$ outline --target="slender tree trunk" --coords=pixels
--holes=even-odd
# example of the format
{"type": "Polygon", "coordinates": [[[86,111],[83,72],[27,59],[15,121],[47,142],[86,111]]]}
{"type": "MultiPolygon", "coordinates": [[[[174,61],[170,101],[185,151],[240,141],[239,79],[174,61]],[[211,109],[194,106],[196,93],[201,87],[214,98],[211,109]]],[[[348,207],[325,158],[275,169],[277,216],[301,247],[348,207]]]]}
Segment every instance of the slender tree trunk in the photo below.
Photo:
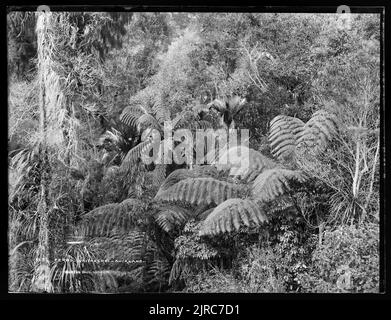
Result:
{"type": "Polygon", "coordinates": [[[48,41],[46,35],[48,26],[50,25],[51,14],[41,12],[38,17],[37,24],[38,63],[39,99],[40,123],[40,159],[41,171],[40,194],[40,198],[37,211],[39,223],[38,246],[34,266],[34,273],[32,283],[32,290],[37,292],[50,291],[51,286],[50,277],[50,256],[49,221],[50,203],[48,195],[50,179],[50,165],[48,157],[47,140],[47,101],[46,97],[47,91],[47,82],[45,78],[48,74],[48,67],[45,62],[47,51],[46,53],[45,46],[48,41]]]}

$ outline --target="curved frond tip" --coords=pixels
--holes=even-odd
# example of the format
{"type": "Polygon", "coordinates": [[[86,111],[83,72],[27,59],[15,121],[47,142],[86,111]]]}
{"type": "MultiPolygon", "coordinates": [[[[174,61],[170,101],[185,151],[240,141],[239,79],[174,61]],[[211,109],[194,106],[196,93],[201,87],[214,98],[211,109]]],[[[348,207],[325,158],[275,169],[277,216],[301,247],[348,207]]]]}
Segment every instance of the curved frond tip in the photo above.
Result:
{"type": "Polygon", "coordinates": [[[207,165],[203,166],[196,167],[192,169],[178,169],[169,174],[163,182],[156,196],[159,197],[160,194],[168,189],[175,184],[185,179],[190,178],[214,177],[217,177],[219,173],[215,167],[207,165]]]}
{"type": "Polygon", "coordinates": [[[293,180],[300,182],[303,182],[307,179],[303,172],[286,169],[278,168],[264,171],[257,177],[253,183],[252,190],[252,196],[256,199],[265,202],[271,201],[282,195],[290,190],[290,181],[293,180]]]}
{"type": "Polygon", "coordinates": [[[234,198],[225,201],[218,206],[210,213],[202,224],[200,232],[200,236],[209,235],[215,235],[221,233],[237,230],[242,226],[259,225],[267,221],[267,217],[262,208],[254,202],[250,200],[234,198]]]}
{"type": "Polygon", "coordinates": [[[270,126],[269,137],[268,137],[272,151],[273,156],[279,159],[286,159],[294,155],[296,150],[296,147],[298,143],[298,138],[302,133],[304,129],[304,123],[300,119],[283,115],[279,115],[274,118],[271,122],[270,126]]]}
{"type": "Polygon", "coordinates": [[[175,184],[166,190],[156,195],[155,199],[173,202],[176,201],[183,201],[194,205],[205,204],[212,204],[210,203],[218,204],[229,198],[236,196],[239,192],[239,185],[217,180],[212,178],[188,178],[175,184]]]}
{"type": "Polygon", "coordinates": [[[127,199],[119,203],[111,203],[94,209],[83,216],[79,229],[81,234],[90,236],[94,235],[101,236],[107,236],[119,229],[124,230],[133,225],[138,223],[138,219],[146,209],[146,204],[142,201],[138,199],[127,199]]]}
{"type": "Polygon", "coordinates": [[[156,221],[161,228],[165,231],[168,232],[172,230],[176,225],[178,226],[182,226],[187,222],[191,215],[189,211],[183,208],[182,208],[175,206],[164,206],[157,214],[156,221]]]}

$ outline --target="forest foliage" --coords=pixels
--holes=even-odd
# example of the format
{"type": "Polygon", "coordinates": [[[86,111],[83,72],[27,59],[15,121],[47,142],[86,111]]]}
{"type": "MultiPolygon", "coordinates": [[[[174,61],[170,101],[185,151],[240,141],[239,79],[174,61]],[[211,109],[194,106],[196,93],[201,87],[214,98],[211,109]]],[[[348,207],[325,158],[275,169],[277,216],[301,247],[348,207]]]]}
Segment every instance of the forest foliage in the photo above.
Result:
{"type": "Polygon", "coordinates": [[[87,292],[379,292],[380,132],[380,16],[373,14],[354,14],[348,26],[338,14],[238,13],[179,13],[137,12],[133,13],[55,12],[50,13],[12,12],[7,15],[8,37],[9,199],[9,290],[14,292],[41,291],[66,293],[87,292]],[[197,129],[249,129],[249,166],[244,170],[232,166],[176,164],[145,164],[140,158],[157,139],[150,130],[162,136],[157,145],[160,149],[164,138],[164,122],[172,120],[174,129],[189,128],[194,134],[197,129]]]}

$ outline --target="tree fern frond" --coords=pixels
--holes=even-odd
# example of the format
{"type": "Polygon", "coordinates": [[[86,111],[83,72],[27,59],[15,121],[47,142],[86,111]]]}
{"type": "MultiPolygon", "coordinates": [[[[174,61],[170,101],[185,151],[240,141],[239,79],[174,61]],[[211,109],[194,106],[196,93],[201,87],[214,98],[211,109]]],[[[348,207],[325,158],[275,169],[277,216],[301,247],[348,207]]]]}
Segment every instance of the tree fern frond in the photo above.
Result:
{"type": "Polygon", "coordinates": [[[313,147],[321,149],[326,146],[329,141],[331,141],[338,131],[338,123],[336,117],[324,110],[319,110],[314,113],[311,119],[305,124],[304,129],[301,133],[298,138],[298,144],[302,146],[313,147]]]}
{"type": "Polygon", "coordinates": [[[120,121],[126,125],[136,127],[137,125],[137,121],[144,113],[145,115],[145,110],[143,110],[139,104],[135,104],[133,105],[127,106],[122,112],[120,116],[120,121]]]}
{"type": "Polygon", "coordinates": [[[204,220],[208,217],[211,212],[213,212],[214,208],[209,208],[211,209],[204,210],[198,213],[196,216],[199,220],[204,220]]]}
{"type": "Polygon", "coordinates": [[[188,178],[173,185],[172,186],[156,195],[155,199],[173,202],[174,201],[182,201],[197,205],[205,203],[209,204],[213,203],[218,204],[226,200],[239,194],[240,186],[230,183],[221,181],[211,178],[188,178]]]}
{"type": "Polygon", "coordinates": [[[142,114],[136,121],[137,126],[140,132],[141,130],[142,132],[141,128],[147,128],[145,127],[153,128],[158,130],[163,131],[163,129],[161,125],[160,125],[158,121],[153,115],[149,114],[142,114]]]}
{"type": "Polygon", "coordinates": [[[219,176],[219,172],[215,166],[211,165],[200,165],[202,166],[197,165],[196,167],[195,165],[191,171],[194,173],[195,176],[193,177],[208,177],[206,176],[213,177],[217,177],[219,176]]]}
{"type": "Polygon", "coordinates": [[[160,186],[163,182],[166,176],[166,165],[164,164],[157,164],[156,163],[155,168],[153,171],[153,182],[154,186],[160,186]]]}
{"type": "Polygon", "coordinates": [[[305,175],[302,172],[279,168],[264,171],[257,177],[253,183],[252,190],[252,194],[255,199],[265,202],[273,200],[279,196],[290,190],[290,181],[295,180],[299,182],[304,182],[306,179],[305,175]]]}
{"type": "Polygon", "coordinates": [[[143,252],[145,245],[146,238],[144,232],[138,231],[133,230],[126,234],[121,235],[117,235],[109,237],[98,237],[93,239],[89,242],[90,246],[100,249],[105,255],[105,260],[116,260],[121,261],[134,260],[138,260],[142,259],[143,252]]]}
{"type": "Polygon", "coordinates": [[[278,142],[278,146],[271,146],[272,148],[272,153],[275,158],[280,159],[290,159],[288,158],[295,154],[296,146],[296,141],[295,137],[291,134],[287,133],[288,134],[282,135],[280,136],[278,140],[275,141],[276,145],[278,142]]]}
{"type": "Polygon", "coordinates": [[[282,196],[283,197],[279,197],[278,200],[268,203],[268,207],[267,209],[268,215],[279,214],[282,212],[285,212],[294,208],[294,204],[292,200],[292,199],[287,196],[286,197],[282,196]]]}
{"type": "Polygon", "coordinates": [[[183,226],[191,216],[190,212],[187,210],[183,208],[176,206],[163,206],[157,214],[156,221],[161,228],[165,231],[168,232],[172,230],[176,225],[179,226],[183,226]]]}
{"type": "Polygon", "coordinates": [[[219,157],[219,161],[223,159],[227,159],[227,165],[223,164],[218,164],[217,167],[219,169],[230,168],[230,176],[240,176],[242,180],[250,181],[249,179],[253,174],[255,172],[259,173],[265,170],[277,167],[277,164],[272,160],[265,156],[261,153],[253,149],[242,146],[237,146],[231,148],[225,152],[219,157]],[[248,159],[245,158],[248,154],[248,159]],[[240,156],[237,154],[240,153],[240,156]]]}
{"type": "Polygon", "coordinates": [[[180,258],[176,259],[171,268],[169,279],[169,285],[170,285],[175,281],[179,279],[180,279],[184,265],[183,259],[178,259],[180,258]]]}
{"type": "Polygon", "coordinates": [[[296,149],[297,143],[298,138],[304,129],[304,123],[300,119],[283,115],[279,115],[274,118],[271,122],[269,136],[268,138],[272,149],[272,154],[278,159],[286,159],[294,155],[296,149]]]}
{"type": "Polygon", "coordinates": [[[108,204],[94,209],[84,215],[79,229],[82,235],[95,235],[109,235],[118,230],[127,230],[130,226],[139,224],[140,216],[146,211],[146,204],[140,200],[136,199],[127,199],[118,204],[108,204]]]}
{"type": "Polygon", "coordinates": [[[200,232],[200,236],[209,235],[214,235],[239,229],[242,225],[248,226],[261,224],[267,221],[267,217],[261,207],[251,200],[234,198],[236,199],[229,199],[217,206],[208,216],[202,224],[200,232]]]}
{"type": "Polygon", "coordinates": [[[296,131],[300,131],[304,125],[303,121],[298,118],[288,116],[284,115],[279,115],[277,116],[271,120],[270,125],[270,130],[274,132],[275,131],[280,128],[284,128],[287,126],[292,128],[296,131]]]}
{"type": "Polygon", "coordinates": [[[132,166],[134,166],[137,162],[147,150],[149,150],[150,146],[154,143],[152,139],[148,139],[140,143],[129,151],[126,155],[121,164],[120,169],[120,170],[124,172],[128,172],[130,171],[132,166]]]}
{"type": "Polygon", "coordinates": [[[160,287],[168,282],[169,277],[171,269],[170,266],[167,261],[166,261],[162,259],[156,258],[151,263],[146,266],[146,282],[151,285],[156,284],[160,287]]]}
{"type": "Polygon", "coordinates": [[[191,170],[187,169],[177,169],[168,175],[161,185],[159,190],[156,196],[157,196],[164,191],[165,191],[178,182],[185,179],[190,177],[194,177],[193,173],[191,170]]]}
{"type": "Polygon", "coordinates": [[[165,107],[160,95],[158,94],[157,94],[153,96],[153,102],[152,109],[157,120],[160,124],[162,124],[166,121],[170,121],[170,114],[169,110],[165,107]]]}
{"type": "Polygon", "coordinates": [[[189,178],[213,177],[217,177],[218,173],[217,169],[213,166],[197,166],[192,169],[178,169],[169,174],[161,186],[157,194],[158,197],[161,193],[180,181],[189,178]]]}

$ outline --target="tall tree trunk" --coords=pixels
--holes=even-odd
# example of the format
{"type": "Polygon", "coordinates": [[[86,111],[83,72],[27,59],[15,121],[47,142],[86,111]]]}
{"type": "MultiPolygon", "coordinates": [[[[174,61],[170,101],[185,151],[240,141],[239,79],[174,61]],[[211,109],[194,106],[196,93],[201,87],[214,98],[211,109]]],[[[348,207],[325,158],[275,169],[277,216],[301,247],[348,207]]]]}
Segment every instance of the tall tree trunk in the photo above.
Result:
{"type": "Polygon", "coordinates": [[[50,270],[50,251],[49,222],[50,202],[48,194],[50,181],[50,166],[48,154],[47,137],[47,132],[48,120],[47,116],[48,106],[47,100],[48,83],[47,78],[50,71],[47,62],[48,54],[50,55],[47,48],[48,41],[47,36],[47,30],[50,26],[51,13],[40,12],[38,17],[37,24],[38,65],[39,97],[40,127],[40,139],[39,143],[40,153],[41,177],[40,186],[40,198],[37,211],[39,223],[38,246],[34,266],[34,273],[32,283],[32,290],[38,292],[47,291],[51,291],[50,270]]]}

